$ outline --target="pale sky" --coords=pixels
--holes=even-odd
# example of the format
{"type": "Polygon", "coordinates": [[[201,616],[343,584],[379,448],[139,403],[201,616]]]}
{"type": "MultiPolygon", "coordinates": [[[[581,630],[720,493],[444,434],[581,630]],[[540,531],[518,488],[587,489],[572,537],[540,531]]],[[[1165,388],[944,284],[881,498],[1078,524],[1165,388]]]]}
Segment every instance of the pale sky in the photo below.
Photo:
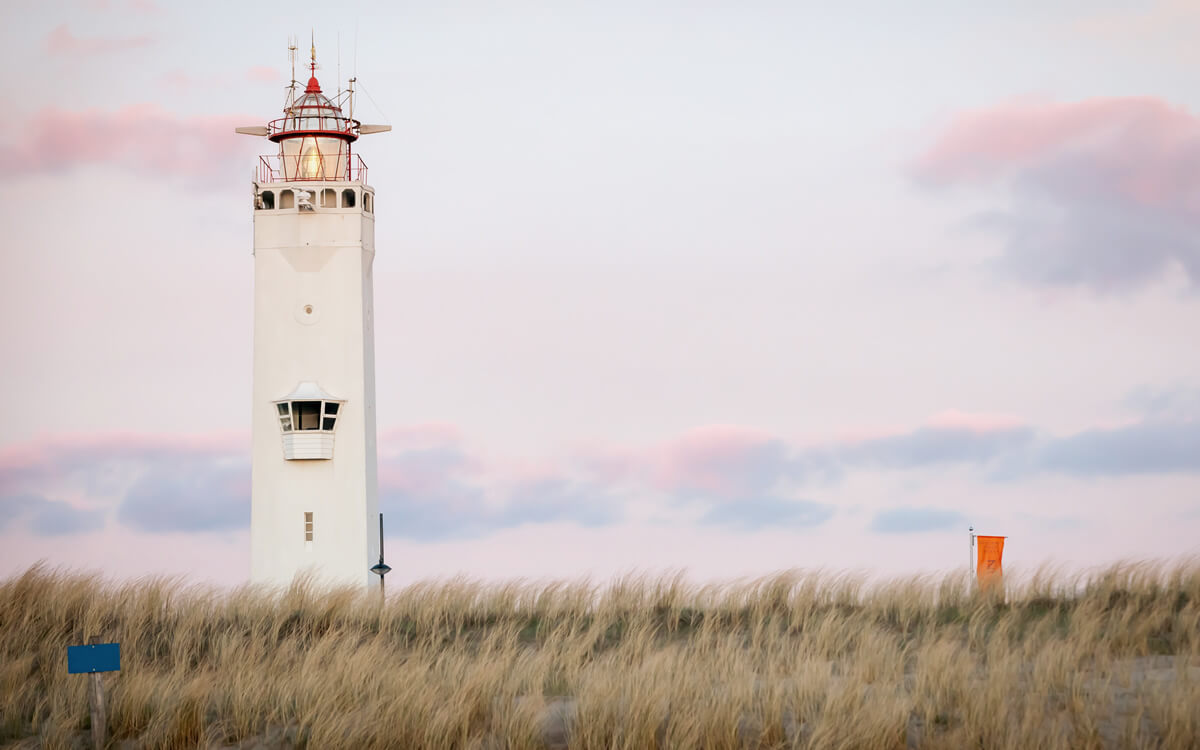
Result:
{"type": "Polygon", "coordinates": [[[394,128],[356,143],[377,193],[376,330],[381,508],[388,515],[388,559],[400,581],[447,575],[559,577],[684,569],[702,580],[809,567],[893,574],[966,568],[968,528],[1008,536],[1005,569],[1030,571],[1045,562],[1075,569],[1127,559],[1175,559],[1200,553],[1200,345],[1200,4],[1180,1],[846,2],[363,3],[329,12],[329,3],[184,3],[114,0],[6,5],[0,40],[7,114],[0,126],[0,208],[6,229],[0,264],[0,379],[8,405],[0,424],[0,576],[42,560],[122,577],[169,573],[230,585],[248,578],[252,168],[273,144],[231,132],[278,117],[288,76],[287,35],[315,39],[323,89],[358,74],[357,117],[394,128]]]}

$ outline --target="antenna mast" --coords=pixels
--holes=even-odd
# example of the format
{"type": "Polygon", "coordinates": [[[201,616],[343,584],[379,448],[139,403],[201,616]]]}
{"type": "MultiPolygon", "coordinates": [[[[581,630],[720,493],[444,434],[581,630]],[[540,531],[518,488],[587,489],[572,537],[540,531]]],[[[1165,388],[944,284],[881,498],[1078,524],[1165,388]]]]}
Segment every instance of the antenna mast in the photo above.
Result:
{"type": "Polygon", "coordinates": [[[285,115],[293,105],[295,97],[296,79],[295,72],[295,68],[297,45],[297,41],[293,35],[289,35],[288,40],[288,51],[291,70],[291,78],[288,90],[289,92],[287,105],[285,108],[285,115]]]}
{"type": "Polygon", "coordinates": [[[357,79],[357,56],[358,34],[358,20],[356,17],[355,24],[355,31],[353,53],[352,76],[349,80],[348,84],[349,96],[349,119],[354,122],[354,84],[357,79]]]}

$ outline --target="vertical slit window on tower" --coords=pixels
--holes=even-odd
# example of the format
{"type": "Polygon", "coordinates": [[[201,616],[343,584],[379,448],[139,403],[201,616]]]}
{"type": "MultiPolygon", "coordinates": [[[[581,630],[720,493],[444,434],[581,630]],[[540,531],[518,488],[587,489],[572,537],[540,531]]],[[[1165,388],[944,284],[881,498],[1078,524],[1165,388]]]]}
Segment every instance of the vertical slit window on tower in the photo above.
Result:
{"type": "Polygon", "coordinates": [[[313,542],[313,512],[304,512],[305,542],[313,542]]]}

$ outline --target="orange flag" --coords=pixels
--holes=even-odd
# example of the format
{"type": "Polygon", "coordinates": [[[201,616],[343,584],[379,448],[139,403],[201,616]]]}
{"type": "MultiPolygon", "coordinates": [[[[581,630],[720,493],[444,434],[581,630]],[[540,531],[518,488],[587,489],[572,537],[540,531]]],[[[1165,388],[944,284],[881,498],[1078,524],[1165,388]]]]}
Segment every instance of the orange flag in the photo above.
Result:
{"type": "Polygon", "coordinates": [[[987,588],[999,582],[1002,575],[1002,559],[1005,536],[976,536],[977,552],[977,579],[981,588],[987,588]]]}

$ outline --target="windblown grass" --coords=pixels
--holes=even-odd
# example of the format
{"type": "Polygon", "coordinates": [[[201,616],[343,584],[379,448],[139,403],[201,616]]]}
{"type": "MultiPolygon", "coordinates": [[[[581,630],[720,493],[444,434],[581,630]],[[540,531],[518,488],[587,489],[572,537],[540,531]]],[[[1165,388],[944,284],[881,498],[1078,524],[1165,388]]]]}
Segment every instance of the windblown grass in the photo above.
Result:
{"type": "Polygon", "coordinates": [[[122,643],[123,669],[106,677],[113,747],[519,748],[1001,748],[1200,747],[1200,562],[1175,566],[1119,565],[1086,577],[1037,576],[998,595],[978,595],[966,576],[908,578],[870,586],[857,577],[788,572],[753,581],[695,587],[679,576],[658,579],[630,576],[601,587],[588,582],[484,584],[468,580],[414,584],[387,597],[297,584],[281,592],[244,587],[227,593],[159,579],[120,584],[38,566],[0,584],[0,741],[22,747],[78,747],[87,727],[86,677],[66,674],[66,647],[96,635],[122,643]]]}

